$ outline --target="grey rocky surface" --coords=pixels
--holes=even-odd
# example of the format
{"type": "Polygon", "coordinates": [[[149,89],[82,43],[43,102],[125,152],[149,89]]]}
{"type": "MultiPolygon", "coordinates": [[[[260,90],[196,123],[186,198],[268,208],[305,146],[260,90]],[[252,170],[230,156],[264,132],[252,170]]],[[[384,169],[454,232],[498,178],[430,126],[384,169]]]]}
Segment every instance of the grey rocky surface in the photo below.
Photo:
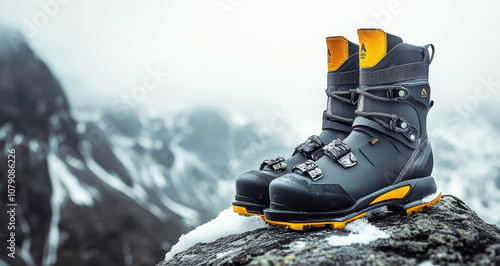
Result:
{"type": "Polygon", "coordinates": [[[328,238],[333,235],[348,235],[347,230],[335,229],[314,229],[307,231],[294,231],[281,227],[269,227],[221,238],[211,243],[199,243],[183,252],[176,254],[170,262],[160,262],[157,266],[170,265],[417,265],[426,261],[441,265],[500,265],[500,230],[497,226],[486,223],[460,199],[446,194],[437,204],[418,213],[408,216],[388,211],[375,213],[368,218],[369,222],[390,235],[389,238],[375,240],[367,244],[353,244],[346,246],[333,246],[328,243],[328,238]]]}

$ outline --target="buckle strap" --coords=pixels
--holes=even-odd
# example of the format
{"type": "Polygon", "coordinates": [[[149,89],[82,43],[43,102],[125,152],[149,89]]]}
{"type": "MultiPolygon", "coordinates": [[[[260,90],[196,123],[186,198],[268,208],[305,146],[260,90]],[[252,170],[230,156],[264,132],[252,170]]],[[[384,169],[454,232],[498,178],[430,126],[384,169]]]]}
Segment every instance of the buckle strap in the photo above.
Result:
{"type": "MultiPolygon", "coordinates": [[[[414,150],[418,144],[418,140],[415,141],[408,141],[408,135],[411,140],[411,132],[406,133],[394,134],[394,130],[389,129],[386,122],[385,124],[375,121],[374,117],[357,116],[353,124],[353,128],[361,129],[366,128],[372,129],[387,135],[391,136],[414,150]]],[[[419,138],[415,136],[419,136],[418,131],[414,131],[414,135],[417,139],[419,138]]],[[[415,130],[411,126],[411,131],[415,130]]]]}
{"type": "Polygon", "coordinates": [[[417,134],[418,130],[404,118],[399,116],[392,116],[390,120],[388,126],[389,124],[389,129],[402,134],[409,140],[413,143],[416,139],[417,134]]]}
{"type": "Polygon", "coordinates": [[[303,143],[298,145],[295,149],[294,154],[293,152],[292,157],[298,153],[300,153],[306,157],[315,161],[316,160],[323,156],[323,151],[322,149],[325,144],[324,143],[318,136],[314,135],[312,135],[303,143]]]}
{"type": "Polygon", "coordinates": [[[391,83],[395,83],[408,80],[420,78],[424,78],[428,77],[429,67],[429,63],[417,62],[419,63],[412,63],[396,66],[395,66],[380,70],[369,70],[364,68],[360,69],[359,84],[362,85],[378,85],[391,83]]]}
{"type": "Polygon", "coordinates": [[[298,173],[304,175],[304,176],[308,176],[314,181],[316,181],[323,177],[321,169],[319,169],[317,165],[314,161],[310,160],[308,160],[304,162],[305,163],[295,165],[292,169],[292,172],[298,173]]]}
{"type": "Polygon", "coordinates": [[[357,88],[356,91],[359,95],[362,95],[372,99],[387,102],[398,102],[406,100],[410,94],[407,88],[403,86],[397,85],[386,85],[384,86],[378,86],[361,88],[357,88]],[[385,91],[386,94],[385,97],[378,96],[370,92],[375,92],[377,91],[385,91]]]}
{"type": "Polygon", "coordinates": [[[409,124],[407,120],[402,117],[393,115],[395,116],[390,116],[390,120],[388,124],[389,128],[390,129],[396,132],[401,133],[405,132],[408,130],[408,126],[409,124]]]}
{"type": "Polygon", "coordinates": [[[336,161],[345,168],[349,168],[355,166],[357,163],[357,159],[351,151],[350,147],[340,139],[336,139],[327,145],[323,148],[324,154],[331,158],[332,160],[336,161]]]}
{"type": "Polygon", "coordinates": [[[327,86],[334,86],[343,85],[354,84],[358,84],[359,76],[359,70],[357,69],[352,71],[338,72],[329,72],[327,75],[327,86]]]}
{"type": "Polygon", "coordinates": [[[287,169],[287,165],[284,161],[286,160],[282,157],[278,157],[275,159],[264,160],[262,164],[261,165],[259,170],[263,170],[266,167],[268,167],[276,173],[279,173],[284,171],[287,169]]]}
{"type": "MultiPolygon", "coordinates": [[[[412,125],[404,118],[395,114],[391,114],[379,112],[364,112],[362,107],[354,111],[356,115],[370,118],[385,128],[404,135],[410,142],[415,142],[418,131],[416,127],[412,125]],[[385,122],[382,118],[388,119],[385,122]]],[[[403,86],[397,85],[387,85],[383,86],[366,87],[362,89],[358,88],[357,93],[365,97],[375,100],[386,102],[400,102],[405,101],[409,96],[409,90],[403,86]],[[386,97],[378,96],[370,92],[376,92],[379,91],[386,91],[386,97]]]]}
{"type": "Polygon", "coordinates": [[[367,117],[372,119],[379,124],[385,128],[401,134],[406,138],[412,142],[416,142],[418,134],[418,129],[407,121],[407,120],[402,117],[398,116],[394,114],[389,114],[377,112],[367,112],[356,110],[355,112],[358,116],[367,117]],[[389,119],[389,123],[381,119],[381,118],[389,119]]]}

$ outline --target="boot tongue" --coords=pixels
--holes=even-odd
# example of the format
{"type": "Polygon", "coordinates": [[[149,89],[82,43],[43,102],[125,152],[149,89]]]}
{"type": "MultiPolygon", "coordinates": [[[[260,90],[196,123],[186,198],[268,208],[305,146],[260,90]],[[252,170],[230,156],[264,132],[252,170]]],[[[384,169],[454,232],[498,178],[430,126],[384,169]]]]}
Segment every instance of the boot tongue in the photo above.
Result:
{"type": "Polygon", "coordinates": [[[333,72],[338,70],[347,60],[351,55],[357,52],[357,48],[355,44],[340,36],[330,37],[326,38],[327,43],[328,55],[328,72],[333,72]]]}
{"type": "Polygon", "coordinates": [[[388,34],[383,31],[379,29],[358,29],[359,47],[359,58],[360,68],[369,68],[375,66],[380,60],[384,58],[389,51],[397,45],[404,42],[400,37],[394,35],[388,34]]]}

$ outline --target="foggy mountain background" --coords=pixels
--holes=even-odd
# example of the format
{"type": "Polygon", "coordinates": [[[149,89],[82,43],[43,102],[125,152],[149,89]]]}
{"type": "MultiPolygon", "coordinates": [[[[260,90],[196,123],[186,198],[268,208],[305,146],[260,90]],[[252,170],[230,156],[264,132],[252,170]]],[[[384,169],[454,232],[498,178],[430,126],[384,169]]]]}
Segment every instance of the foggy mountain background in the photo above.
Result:
{"type": "MultiPolygon", "coordinates": [[[[73,143],[84,168],[58,150],[62,142],[45,140],[53,149],[47,153],[47,166],[79,170],[83,173],[71,173],[77,177],[113,173],[123,179],[125,184],[135,184],[143,190],[158,196],[157,202],[134,200],[155,222],[156,229],[162,227],[159,211],[151,211],[153,205],[171,217],[165,220],[175,224],[160,250],[168,250],[178,235],[211,218],[229,205],[234,192],[233,181],[239,173],[258,167],[261,160],[279,155],[289,155],[296,145],[312,134],[319,134],[322,114],[326,101],[326,36],[342,35],[357,43],[356,29],[364,27],[380,27],[387,32],[401,36],[405,42],[417,45],[434,44],[436,51],[430,74],[432,97],[436,104],[429,113],[429,131],[435,154],[434,176],[444,193],[459,196],[488,222],[500,225],[500,134],[500,70],[497,65],[500,58],[496,28],[500,22],[496,13],[500,3],[491,1],[457,3],[450,1],[316,1],[256,1],[234,0],[172,1],[87,1],[65,0],[18,1],[0,0],[0,23],[7,41],[0,48],[0,54],[12,51],[23,55],[22,36],[59,82],[67,100],[67,111],[53,111],[65,119],[68,112],[75,121],[73,133],[81,137],[80,143],[105,136],[105,145],[119,164],[99,154],[73,143]],[[167,203],[160,198],[163,193],[172,199],[167,203]],[[93,165],[94,160],[103,168],[104,172],[93,165]]],[[[104,211],[108,203],[90,192],[96,181],[90,178],[78,180],[86,190],[70,189],[67,198],[78,206],[68,206],[78,217],[79,203],[101,202],[104,211]]],[[[32,259],[47,264],[62,260],[46,259],[51,253],[45,249],[65,241],[50,242],[44,234],[32,248],[41,250],[32,259]]],[[[9,137],[9,127],[2,125],[0,140],[14,146],[16,133],[9,137]]],[[[122,238],[119,255],[132,247],[122,238]]],[[[116,192],[110,192],[119,202],[129,202],[116,192]]],[[[149,262],[133,257],[133,265],[149,262]]],[[[47,212],[47,221],[54,217],[52,212],[47,212]]],[[[8,123],[17,117],[6,115],[8,123]]],[[[110,189],[103,185],[101,195],[110,189]]],[[[57,179],[48,171],[52,182],[57,179]]],[[[63,248],[71,254],[72,247],[63,248]]]]}

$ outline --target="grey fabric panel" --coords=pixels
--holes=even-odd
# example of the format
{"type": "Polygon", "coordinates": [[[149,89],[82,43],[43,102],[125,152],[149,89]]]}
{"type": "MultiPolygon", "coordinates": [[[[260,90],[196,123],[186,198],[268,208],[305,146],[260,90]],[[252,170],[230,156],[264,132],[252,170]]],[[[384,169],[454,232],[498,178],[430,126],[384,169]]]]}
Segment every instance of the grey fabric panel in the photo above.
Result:
{"type": "Polygon", "coordinates": [[[412,149],[416,149],[418,145],[418,141],[412,142],[408,141],[408,140],[404,135],[400,134],[395,134],[394,131],[385,128],[381,125],[378,123],[374,121],[361,116],[357,116],[355,119],[352,127],[354,129],[358,127],[367,127],[375,130],[386,135],[398,140],[402,143],[408,147],[412,149]]]}
{"type": "Polygon", "coordinates": [[[408,64],[395,66],[380,70],[371,71],[368,69],[361,68],[360,70],[359,85],[379,85],[391,83],[395,83],[408,80],[420,78],[427,78],[429,70],[429,64],[423,63],[412,63],[408,64]]]}

